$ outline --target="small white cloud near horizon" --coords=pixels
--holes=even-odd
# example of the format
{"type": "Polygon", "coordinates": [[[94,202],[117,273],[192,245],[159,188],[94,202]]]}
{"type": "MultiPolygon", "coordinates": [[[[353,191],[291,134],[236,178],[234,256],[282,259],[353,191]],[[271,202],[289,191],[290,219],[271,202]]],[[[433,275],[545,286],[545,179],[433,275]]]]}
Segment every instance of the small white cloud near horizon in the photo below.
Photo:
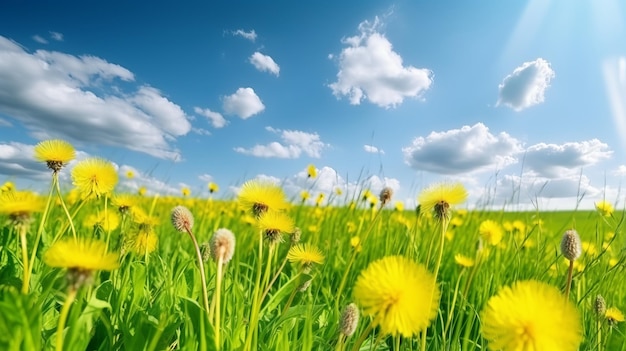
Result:
{"type": "Polygon", "coordinates": [[[620,176],[626,176],[626,165],[620,165],[617,169],[612,172],[613,175],[620,176]]]}
{"type": "Polygon", "coordinates": [[[524,165],[525,169],[535,172],[539,176],[547,178],[559,178],[565,176],[574,176],[580,173],[580,169],[610,158],[613,152],[609,149],[608,145],[597,139],[591,139],[591,140],[579,142],[569,142],[558,145],[554,144],[538,143],[527,148],[524,157],[524,165]]]}
{"type": "MultiPolygon", "coordinates": [[[[405,98],[421,98],[424,92],[429,89],[433,82],[433,72],[428,69],[404,65],[402,57],[394,51],[392,45],[384,35],[378,31],[381,24],[377,16],[372,24],[367,20],[359,24],[359,34],[351,37],[342,39],[342,43],[346,45],[338,57],[339,70],[336,76],[338,80],[329,85],[334,95],[339,99],[344,96],[349,98],[350,104],[359,105],[364,99],[375,105],[385,108],[395,107],[403,103],[405,98]]],[[[335,58],[331,53],[328,58],[335,58]]]]}
{"type": "Polygon", "coordinates": [[[545,98],[545,90],[549,87],[551,80],[555,77],[555,73],[549,62],[539,57],[536,61],[525,62],[514,70],[510,75],[506,76],[501,84],[499,84],[499,97],[496,106],[503,105],[509,107],[518,112],[530,107],[544,102],[545,98]]]}
{"type": "Polygon", "coordinates": [[[276,134],[280,134],[281,142],[274,142],[264,145],[257,144],[251,148],[235,147],[234,151],[240,153],[257,157],[268,158],[279,158],[292,159],[299,158],[303,153],[312,158],[320,158],[322,150],[329,146],[323,143],[317,133],[310,133],[294,130],[281,130],[266,126],[266,130],[276,134]]]}
{"type": "Polygon", "coordinates": [[[374,146],[365,144],[363,147],[364,151],[369,153],[384,154],[385,154],[384,150],[378,148],[374,146]]]}
{"type": "Polygon", "coordinates": [[[490,132],[488,127],[481,123],[470,126],[464,126],[460,129],[454,129],[443,132],[432,132],[426,137],[416,137],[410,145],[402,149],[405,159],[405,163],[416,170],[423,170],[435,173],[452,175],[469,172],[498,169],[517,162],[517,154],[522,151],[522,145],[517,139],[504,132],[495,135],[490,132]]]}
{"type": "Polygon", "coordinates": [[[194,107],[194,112],[207,118],[211,124],[214,128],[222,128],[226,126],[228,122],[227,121],[220,113],[212,111],[209,108],[203,109],[199,107],[194,107]]]}
{"type": "Polygon", "coordinates": [[[254,43],[257,37],[257,34],[254,29],[251,30],[246,32],[246,31],[242,29],[238,29],[234,31],[231,31],[231,34],[235,36],[240,36],[254,43]]]}
{"type": "Polygon", "coordinates": [[[263,111],[265,107],[261,100],[252,88],[248,87],[244,88],[240,88],[233,94],[223,98],[223,109],[226,114],[236,115],[244,120],[263,111]]]}
{"type": "Polygon", "coordinates": [[[265,55],[259,52],[255,52],[249,57],[249,62],[254,65],[256,69],[262,72],[268,72],[278,77],[280,72],[280,68],[278,64],[269,55],[265,55]]]}

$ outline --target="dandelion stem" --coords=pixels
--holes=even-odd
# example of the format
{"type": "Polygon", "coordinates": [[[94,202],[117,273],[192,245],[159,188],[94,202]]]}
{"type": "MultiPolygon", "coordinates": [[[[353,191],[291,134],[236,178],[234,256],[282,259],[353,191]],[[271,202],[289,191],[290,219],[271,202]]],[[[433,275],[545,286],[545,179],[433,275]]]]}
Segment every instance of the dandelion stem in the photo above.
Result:
{"type": "Polygon", "coordinates": [[[30,273],[30,268],[28,254],[27,243],[27,239],[26,235],[27,233],[27,229],[26,225],[22,224],[18,226],[20,233],[19,233],[21,244],[23,271],[23,276],[22,293],[27,294],[29,289],[30,273]]]}
{"type": "Polygon", "coordinates": [[[57,328],[56,343],[56,351],[63,351],[63,335],[67,319],[71,305],[74,301],[76,297],[77,291],[75,288],[70,288],[67,296],[63,306],[60,312],[58,324],[57,328]]]}
{"type": "Polygon", "coordinates": [[[361,346],[363,343],[367,338],[374,327],[374,323],[370,322],[368,326],[361,334],[358,339],[353,346],[352,351],[356,351],[360,350],[361,346]]]}
{"type": "Polygon", "coordinates": [[[71,216],[66,206],[61,193],[60,185],[57,179],[54,183],[56,184],[57,194],[60,203],[68,219],[69,223],[74,239],[77,239],[77,236],[75,228],[72,219],[73,216],[71,216]]]}
{"type": "Polygon", "coordinates": [[[272,285],[273,285],[280,275],[286,264],[287,260],[288,260],[286,256],[278,270],[268,285],[265,289],[262,295],[260,300],[263,301],[265,297],[266,297],[270,290],[272,285]]]}
{"type": "Polygon", "coordinates": [[[216,294],[215,325],[215,340],[217,349],[219,350],[221,349],[220,336],[220,328],[221,308],[220,303],[221,287],[223,268],[223,258],[225,250],[223,246],[220,251],[218,260],[217,264],[216,283],[216,294]]]}
{"type": "Polygon", "coordinates": [[[566,300],[569,299],[570,290],[571,290],[572,277],[573,273],[574,261],[572,260],[570,260],[568,269],[568,273],[566,285],[566,289],[565,294],[566,300]]]}
{"type": "MultiPolygon", "coordinates": [[[[50,210],[50,206],[54,190],[55,190],[55,184],[58,180],[58,176],[56,172],[53,173],[53,178],[50,190],[46,204],[40,220],[34,243],[33,244],[33,250],[31,254],[30,261],[31,263],[35,261],[36,255],[38,249],[39,243],[41,239],[46,220],[50,210]]],[[[28,272],[29,280],[32,273],[33,265],[31,264],[28,268],[28,272]]]]}
{"type": "Polygon", "coordinates": [[[248,334],[247,335],[244,350],[251,350],[252,342],[253,337],[256,332],[257,324],[257,320],[260,307],[259,304],[259,296],[262,271],[263,243],[263,231],[259,231],[259,243],[258,252],[257,269],[256,276],[253,293],[252,308],[250,314],[248,334]]]}
{"type": "Polygon", "coordinates": [[[205,274],[203,262],[201,253],[196,239],[190,227],[185,224],[185,230],[188,234],[192,241],[196,252],[196,256],[199,266],[201,281],[204,304],[205,309],[207,314],[209,313],[209,307],[207,287],[205,274]]]}

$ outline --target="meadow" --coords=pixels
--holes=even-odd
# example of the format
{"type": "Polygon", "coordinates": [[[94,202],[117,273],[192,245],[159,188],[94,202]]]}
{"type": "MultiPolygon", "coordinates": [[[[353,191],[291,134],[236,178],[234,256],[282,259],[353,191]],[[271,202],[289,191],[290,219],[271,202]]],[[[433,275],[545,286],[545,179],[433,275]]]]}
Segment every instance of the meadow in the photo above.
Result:
{"type": "Polygon", "coordinates": [[[218,199],[218,184],[209,184],[212,196],[198,199],[187,193],[176,197],[116,192],[117,172],[108,161],[96,158],[79,161],[71,171],[72,184],[60,184],[59,175],[75,155],[69,144],[54,139],[37,145],[34,156],[50,168],[50,193],[36,194],[4,184],[0,197],[0,350],[487,350],[611,350],[626,350],[626,329],[622,312],[626,306],[626,247],[622,226],[625,212],[602,202],[595,211],[551,211],[513,212],[464,209],[466,193],[461,183],[436,183],[415,195],[420,206],[408,210],[395,202],[390,188],[375,194],[366,189],[358,194],[335,193],[287,199],[280,185],[251,180],[242,185],[236,199],[218,199]],[[338,205],[327,205],[331,197],[341,199],[338,205]]]}

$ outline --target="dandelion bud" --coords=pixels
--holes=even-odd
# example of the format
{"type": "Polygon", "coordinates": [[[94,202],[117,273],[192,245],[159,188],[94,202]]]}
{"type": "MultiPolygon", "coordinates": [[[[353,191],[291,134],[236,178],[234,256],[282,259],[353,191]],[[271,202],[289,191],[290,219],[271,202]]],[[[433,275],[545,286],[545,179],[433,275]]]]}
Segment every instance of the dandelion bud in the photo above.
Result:
{"type": "Polygon", "coordinates": [[[211,256],[217,263],[221,257],[221,259],[223,264],[225,264],[231,260],[233,256],[235,248],[235,237],[233,233],[229,230],[225,228],[219,228],[213,235],[210,242],[211,250],[211,256]]]}
{"type": "Polygon", "coordinates": [[[210,242],[205,242],[200,245],[200,250],[202,257],[203,262],[208,262],[211,257],[211,247],[210,242]]]}
{"type": "Polygon", "coordinates": [[[192,229],[194,222],[194,218],[191,212],[185,207],[180,205],[173,208],[171,215],[171,220],[174,227],[177,231],[182,232],[192,229]]]}
{"type": "Polygon", "coordinates": [[[603,317],[606,313],[606,303],[603,297],[599,294],[596,297],[594,305],[594,310],[597,315],[601,317],[603,317]]]}
{"type": "Polygon", "coordinates": [[[348,337],[353,335],[358,325],[359,317],[359,309],[355,303],[352,303],[346,306],[341,315],[340,320],[340,332],[344,335],[348,337]]]}
{"type": "Polygon", "coordinates": [[[301,238],[301,230],[299,227],[295,227],[294,231],[291,236],[291,246],[293,246],[299,243],[301,238]]]}
{"type": "Polygon", "coordinates": [[[300,292],[305,292],[310,286],[312,281],[313,280],[309,279],[299,286],[297,289],[300,292]]]}
{"type": "Polygon", "coordinates": [[[571,261],[574,261],[579,258],[582,252],[582,247],[580,238],[576,230],[571,229],[565,232],[562,238],[561,243],[561,251],[564,257],[571,261]]]}
{"type": "Polygon", "coordinates": [[[379,195],[379,199],[381,203],[381,206],[385,206],[388,202],[389,203],[391,199],[393,194],[393,190],[391,188],[387,187],[386,187],[382,189],[379,195]]]}

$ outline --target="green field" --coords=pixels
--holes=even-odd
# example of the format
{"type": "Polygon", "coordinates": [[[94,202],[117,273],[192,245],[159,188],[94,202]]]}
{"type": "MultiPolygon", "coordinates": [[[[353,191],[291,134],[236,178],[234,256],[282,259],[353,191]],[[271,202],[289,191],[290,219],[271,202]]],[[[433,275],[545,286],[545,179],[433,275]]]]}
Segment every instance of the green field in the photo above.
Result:
{"type": "MultiPolygon", "coordinates": [[[[83,200],[73,192],[64,194],[62,203],[52,190],[50,206],[21,217],[10,211],[20,198],[7,197],[8,191],[1,198],[0,231],[0,350],[215,350],[218,346],[224,350],[487,350],[489,342],[482,335],[482,313],[489,299],[514,281],[538,280],[565,292],[569,261],[561,255],[560,243],[565,230],[576,229],[582,240],[583,253],[573,266],[573,281],[569,298],[577,311],[581,337],[580,350],[626,350],[625,323],[594,312],[596,296],[601,294],[609,308],[626,309],[625,239],[621,231],[624,211],[616,211],[606,217],[595,211],[532,212],[468,211],[461,205],[452,208],[436,279],[440,295],[435,315],[426,329],[395,333],[378,326],[379,316],[361,313],[354,335],[346,336],[341,313],[350,302],[362,308],[354,288],[361,273],[374,261],[389,256],[401,256],[432,273],[437,271],[442,223],[429,212],[394,209],[393,200],[384,207],[367,199],[346,199],[343,206],[309,206],[295,203],[280,212],[292,220],[304,253],[289,261],[286,256],[298,241],[292,232],[280,233],[281,223],[271,233],[239,199],[228,200],[112,194],[83,200]],[[72,240],[74,236],[105,242],[106,252],[96,252],[96,257],[81,257],[81,252],[66,252],[67,256],[44,262],[48,250],[59,241],[72,240]],[[233,255],[220,274],[214,257],[209,257],[209,241],[219,228],[228,228],[237,239],[233,255]],[[172,223],[172,209],[181,205],[189,209],[195,220],[188,225],[199,244],[208,298],[205,302],[196,250],[185,226],[179,232],[172,223]],[[502,239],[493,244],[481,230],[481,222],[492,219],[502,230],[502,239]],[[97,268],[99,258],[114,254],[118,267],[110,270],[97,268]],[[63,265],[64,259],[71,261],[74,254],[87,266],[81,271],[63,265]],[[32,273],[24,285],[25,264],[32,273]],[[76,298],[67,303],[72,290],[76,298]],[[323,263],[314,253],[322,253],[323,263]]],[[[429,304],[419,300],[420,293],[406,289],[408,306],[429,304]]],[[[559,309],[538,312],[557,322],[559,309]]],[[[38,201],[45,206],[49,196],[43,194],[38,201]]],[[[402,287],[405,277],[391,283],[402,287]]],[[[527,346],[518,350],[548,350],[527,346]]]]}

